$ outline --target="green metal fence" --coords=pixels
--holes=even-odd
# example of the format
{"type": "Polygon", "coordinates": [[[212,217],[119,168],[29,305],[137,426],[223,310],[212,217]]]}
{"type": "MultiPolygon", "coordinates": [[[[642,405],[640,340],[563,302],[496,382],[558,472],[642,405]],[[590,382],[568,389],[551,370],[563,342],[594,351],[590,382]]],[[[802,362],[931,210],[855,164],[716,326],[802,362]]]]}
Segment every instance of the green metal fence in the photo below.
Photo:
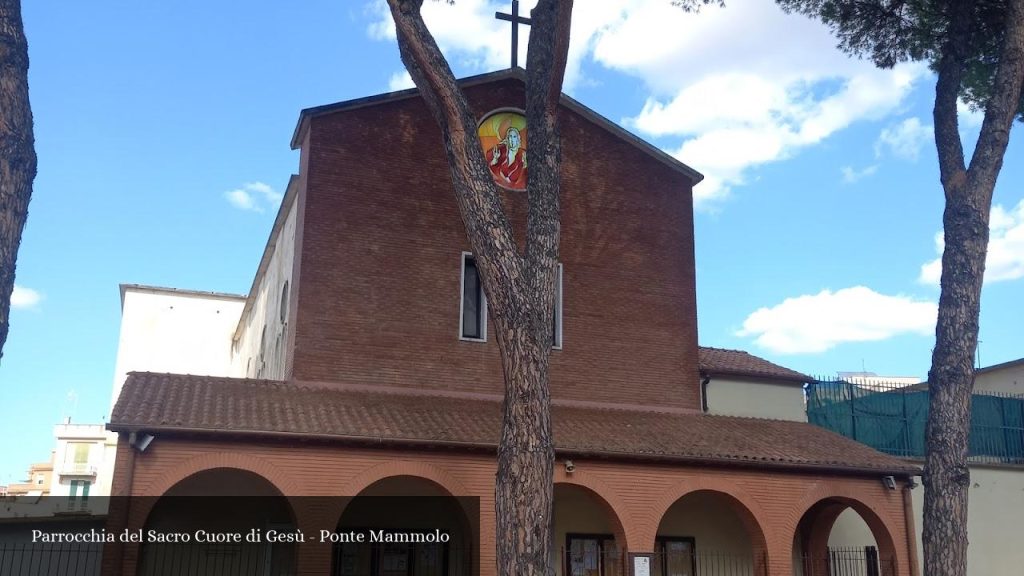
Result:
{"type": "MultiPolygon", "coordinates": [[[[819,380],[807,386],[807,411],[808,421],[868,445],[880,451],[898,456],[920,458],[925,454],[924,434],[929,404],[929,391],[922,386],[901,386],[885,384],[861,384],[840,380],[819,380]]],[[[969,454],[971,462],[1024,464],[1024,397],[985,392],[973,394],[969,454]]]]}

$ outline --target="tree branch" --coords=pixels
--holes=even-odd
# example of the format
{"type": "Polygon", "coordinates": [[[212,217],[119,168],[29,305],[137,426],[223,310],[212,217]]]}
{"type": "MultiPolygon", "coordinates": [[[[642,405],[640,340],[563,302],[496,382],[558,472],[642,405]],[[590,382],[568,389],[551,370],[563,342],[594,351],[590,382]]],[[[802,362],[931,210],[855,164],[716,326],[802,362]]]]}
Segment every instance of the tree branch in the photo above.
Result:
{"type": "Polygon", "coordinates": [[[37,158],[34,146],[33,121],[29,98],[28,83],[29,59],[19,0],[0,0],[0,359],[9,329],[10,300],[14,286],[16,261],[31,198],[33,182],[37,172],[37,158]]]}
{"type": "Polygon", "coordinates": [[[532,12],[531,32],[527,59],[526,112],[530,141],[527,151],[527,163],[530,167],[530,180],[528,184],[529,208],[527,225],[526,268],[535,281],[529,283],[534,301],[541,303],[532,321],[539,324],[538,333],[548,336],[538,345],[551,347],[550,319],[553,313],[553,290],[559,253],[560,217],[560,178],[559,169],[561,158],[558,119],[561,91],[567,59],[573,0],[541,0],[532,12]]]}
{"type": "MultiPolygon", "coordinates": [[[[973,182],[994,181],[1001,168],[1009,139],[1009,133],[1021,100],[1024,81],[1024,0],[1007,0],[1006,28],[990,99],[985,109],[985,113],[979,136],[968,172],[968,178],[973,182]]],[[[986,203],[991,204],[991,192],[986,203]]]]}
{"type": "Polygon", "coordinates": [[[485,160],[473,116],[462,91],[434,39],[423,21],[421,12],[422,0],[387,0],[395,23],[401,57],[425,101],[441,127],[457,200],[470,244],[477,260],[489,306],[498,317],[517,302],[513,292],[501,288],[517,284],[522,274],[522,259],[517,250],[511,225],[505,213],[485,160]]]}
{"type": "Polygon", "coordinates": [[[974,2],[956,0],[947,5],[951,12],[949,16],[951,24],[946,39],[940,48],[940,57],[937,68],[938,76],[936,87],[936,97],[933,110],[934,134],[938,156],[941,182],[948,202],[952,192],[963,187],[966,178],[963,148],[959,132],[957,106],[957,102],[965,71],[964,58],[972,20],[974,2]]]}

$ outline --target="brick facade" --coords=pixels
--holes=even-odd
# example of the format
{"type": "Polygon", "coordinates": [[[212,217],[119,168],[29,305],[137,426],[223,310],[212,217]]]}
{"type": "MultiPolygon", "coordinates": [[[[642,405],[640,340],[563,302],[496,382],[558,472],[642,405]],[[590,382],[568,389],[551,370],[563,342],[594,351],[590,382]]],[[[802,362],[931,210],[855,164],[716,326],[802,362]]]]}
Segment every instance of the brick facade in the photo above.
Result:
{"type": "MultiPolygon", "coordinates": [[[[301,272],[298,280],[292,377],[300,380],[501,394],[502,384],[499,353],[492,333],[485,344],[458,339],[461,253],[469,247],[453,193],[439,130],[419,98],[392,101],[312,118],[302,152],[309,165],[300,203],[302,214],[301,272]]],[[[561,259],[564,265],[563,349],[552,352],[551,388],[554,399],[699,409],[691,182],[689,178],[575,112],[562,109],[563,158],[561,259]]],[[[480,117],[494,108],[523,106],[522,85],[516,78],[470,88],[467,93],[480,117]]],[[[503,192],[504,203],[521,241],[525,227],[526,193],[503,192]]]]}
{"type": "MultiPolygon", "coordinates": [[[[704,491],[726,496],[732,510],[743,522],[755,553],[767,560],[767,575],[785,576],[793,575],[794,545],[801,522],[814,524],[810,534],[827,534],[833,519],[826,504],[855,507],[875,533],[881,556],[895,556],[897,571],[890,576],[910,576],[913,554],[905,524],[903,490],[889,490],[875,477],[846,477],[829,474],[768,473],[754,469],[673,466],[574,459],[575,471],[568,474],[562,465],[556,466],[556,483],[583,487],[602,504],[621,548],[637,552],[653,550],[659,524],[671,505],[686,495],[704,491]]],[[[495,461],[494,454],[366,449],[331,445],[162,439],[135,460],[131,495],[160,496],[175,484],[205,470],[228,468],[256,473],[283,494],[291,496],[318,496],[355,495],[378,480],[401,475],[426,479],[453,495],[480,497],[480,574],[494,574],[494,488],[495,461]]],[[[312,534],[325,525],[333,526],[343,511],[305,510],[296,505],[296,526],[312,534]]],[[[317,543],[300,548],[299,575],[322,575],[328,573],[329,553],[317,550],[317,543]]],[[[146,521],[148,509],[133,509],[128,528],[141,527],[146,521]]],[[[125,550],[125,574],[131,574],[139,549],[125,550]]]]}

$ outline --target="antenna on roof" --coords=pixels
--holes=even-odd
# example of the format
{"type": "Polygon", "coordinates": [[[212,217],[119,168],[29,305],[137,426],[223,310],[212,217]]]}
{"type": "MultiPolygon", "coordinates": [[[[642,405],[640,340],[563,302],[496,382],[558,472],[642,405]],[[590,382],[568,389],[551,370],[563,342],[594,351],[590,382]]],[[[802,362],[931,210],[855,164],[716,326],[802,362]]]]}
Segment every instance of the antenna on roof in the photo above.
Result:
{"type": "Polygon", "coordinates": [[[71,390],[67,393],[66,400],[66,411],[61,421],[64,424],[70,424],[76,412],[78,400],[78,395],[75,390],[71,390]]]}

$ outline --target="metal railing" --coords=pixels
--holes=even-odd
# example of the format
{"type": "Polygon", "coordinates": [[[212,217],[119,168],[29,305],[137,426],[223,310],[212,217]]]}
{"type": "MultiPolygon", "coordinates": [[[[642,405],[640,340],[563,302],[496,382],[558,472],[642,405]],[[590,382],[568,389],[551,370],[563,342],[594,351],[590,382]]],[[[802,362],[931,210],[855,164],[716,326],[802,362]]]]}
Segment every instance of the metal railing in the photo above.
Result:
{"type": "Polygon", "coordinates": [[[655,554],[652,561],[652,575],[665,576],[767,576],[767,564],[764,555],[727,553],[712,551],[698,551],[694,553],[677,553],[667,552],[655,554]]]}
{"type": "Polygon", "coordinates": [[[606,546],[599,549],[579,550],[573,550],[562,547],[556,551],[556,564],[559,568],[556,573],[565,576],[621,576],[627,574],[626,567],[626,555],[615,546],[606,546]]]}
{"type": "Polygon", "coordinates": [[[98,467],[95,465],[84,463],[64,463],[60,469],[59,474],[63,476],[97,476],[98,467]]]}
{"type": "MultiPolygon", "coordinates": [[[[925,455],[925,431],[930,395],[926,385],[905,386],[881,383],[858,383],[841,380],[820,380],[806,386],[808,421],[868,445],[880,451],[900,457],[921,458],[925,455]]],[[[969,461],[977,463],[999,463],[1024,464],[1024,397],[992,392],[976,392],[972,397],[971,427],[969,445],[969,461]]]]}
{"type": "Polygon", "coordinates": [[[796,570],[797,576],[896,576],[896,565],[894,558],[880,558],[876,548],[872,547],[859,547],[837,548],[830,547],[825,555],[801,555],[796,570]]]}
{"type": "MultiPolygon", "coordinates": [[[[767,576],[767,563],[764,555],[752,554],[740,554],[710,551],[700,551],[693,553],[660,552],[653,554],[651,564],[651,576],[767,576]]],[[[556,553],[561,576],[619,576],[629,574],[627,562],[628,555],[616,549],[603,549],[599,552],[566,554],[566,548],[562,548],[556,553]]]]}
{"type": "Polygon", "coordinates": [[[472,576],[472,551],[460,546],[443,543],[429,543],[377,544],[372,545],[336,543],[332,545],[332,561],[331,576],[360,576],[376,574],[413,574],[417,576],[472,576]]]}
{"type": "Polygon", "coordinates": [[[270,576],[289,576],[295,573],[295,545],[278,546],[262,543],[248,544],[150,544],[142,546],[138,571],[139,576],[249,576],[253,575],[270,576]]]}
{"type": "Polygon", "coordinates": [[[0,542],[0,575],[7,576],[96,576],[100,574],[101,560],[103,548],[102,544],[85,544],[71,543],[51,544],[8,542],[0,542]]]}

